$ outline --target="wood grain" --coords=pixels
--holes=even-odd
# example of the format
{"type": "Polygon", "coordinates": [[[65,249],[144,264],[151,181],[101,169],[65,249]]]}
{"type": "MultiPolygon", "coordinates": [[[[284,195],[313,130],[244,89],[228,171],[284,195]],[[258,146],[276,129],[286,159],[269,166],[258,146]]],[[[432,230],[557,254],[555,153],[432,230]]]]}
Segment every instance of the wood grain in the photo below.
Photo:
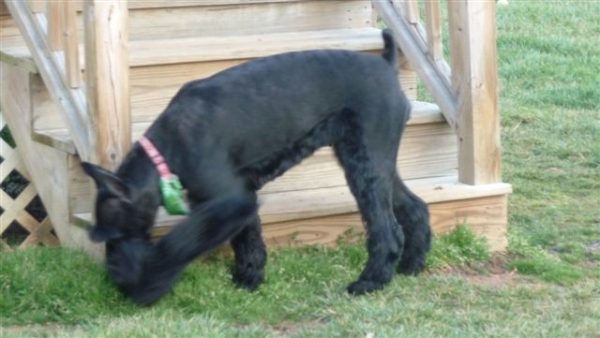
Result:
{"type": "Polygon", "coordinates": [[[441,13],[439,0],[431,0],[425,2],[425,17],[427,37],[428,49],[431,56],[432,60],[436,62],[444,58],[443,53],[441,26],[441,13]]]}
{"type": "Polygon", "coordinates": [[[459,142],[459,173],[460,181],[469,184],[483,184],[501,181],[500,158],[500,126],[498,109],[496,35],[495,1],[448,1],[450,28],[450,37],[452,57],[452,77],[453,89],[459,100],[459,126],[458,132],[459,142]]]}
{"type": "Polygon", "coordinates": [[[134,10],[130,12],[131,33],[130,40],[161,39],[196,37],[247,35],[271,33],[279,33],[336,29],[370,27],[375,25],[371,21],[372,8],[369,1],[359,0],[320,0],[316,1],[275,2],[260,4],[247,4],[227,6],[211,6],[145,9],[134,10]]]}
{"type": "Polygon", "coordinates": [[[63,46],[63,38],[64,8],[65,2],[61,1],[48,1],[47,6],[47,10],[48,26],[47,30],[48,38],[48,45],[51,51],[57,51],[62,50],[63,46]]]}
{"type": "Polygon", "coordinates": [[[81,70],[79,54],[79,40],[77,28],[77,11],[72,1],[66,1],[63,6],[64,28],[64,44],[66,71],[65,75],[68,85],[72,88],[76,88],[80,86],[81,82],[81,70]]]}
{"type": "Polygon", "coordinates": [[[128,40],[128,10],[125,2],[114,0],[94,0],[85,2],[84,12],[86,33],[86,83],[87,101],[91,124],[95,137],[92,137],[94,161],[107,169],[115,170],[131,146],[131,127],[129,85],[128,40]]]}

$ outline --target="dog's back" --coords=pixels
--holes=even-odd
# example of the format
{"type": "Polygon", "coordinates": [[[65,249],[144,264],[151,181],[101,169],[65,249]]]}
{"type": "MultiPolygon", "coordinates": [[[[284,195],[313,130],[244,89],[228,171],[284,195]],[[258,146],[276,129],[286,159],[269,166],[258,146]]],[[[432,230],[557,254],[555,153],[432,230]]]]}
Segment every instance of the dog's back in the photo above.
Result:
{"type": "MultiPolygon", "coordinates": [[[[404,103],[396,106],[409,106],[397,80],[396,67],[397,54],[395,45],[389,32],[383,32],[385,48],[381,56],[342,50],[321,50],[286,53],[263,58],[234,67],[206,79],[190,82],[184,85],[155,124],[162,128],[171,125],[171,137],[188,134],[177,132],[178,126],[195,127],[194,142],[203,139],[203,144],[220,144],[225,147],[247,147],[248,139],[253,139],[255,151],[245,151],[246,158],[240,160],[244,162],[278,151],[282,144],[289,144],[301,138],[323,121],[332,115],[346,109],[359,113],[372,113],[373,107],[400,100],[404,103]],[[271,128],[271,133],[263,133],[266,128],[271,128]]],[[[407,110],[388,111],[383,106],[377,118],[389,124],[401,125],[406,119],[407,110]]]]}

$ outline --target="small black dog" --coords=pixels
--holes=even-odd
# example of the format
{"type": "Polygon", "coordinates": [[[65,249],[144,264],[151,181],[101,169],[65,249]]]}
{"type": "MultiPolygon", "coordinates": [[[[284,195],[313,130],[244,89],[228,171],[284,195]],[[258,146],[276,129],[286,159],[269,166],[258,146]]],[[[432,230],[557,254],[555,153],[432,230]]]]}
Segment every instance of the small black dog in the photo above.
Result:
{"type": "Polygon", "coordinates": [[[88,163],[83,164],[84,170],[95,180],[98,190],[96,209],[97,223],[91,232],[92,240],[106,242],[107,265],[109,273],[122,292],[140,304],[150,304],[166,293],[186,264],[204,252],[230,239],[235,254],[234,283],[253,291],[263,280],[266,252],[257,211],[256,191],[323,146],[332,145],[366,225],[368,260],[358,279],[347,287],[350,294],[361,294],[383,288],[391,279],[395,271],[405,274],[417,274],[423,269],[431,235],[427,205],[407,189],[397,174],[396,161],[400,138],[410,114],[410,104],[401,90],[397,78],[397,50],[390,32],[383,31],[385,48],[382,56],[339,50],[326,50],[288,53],[260,59],[229,69],[204,80],[194,81],[183,86],[145,135],[158,149],[173,172],[180,176],[183,186],[187,189],[191,210],[185,219],[156,244],[151,244],[148,235],[161,201],[158,170],[140,144],[136,143],[115,174],[88,163]]]}

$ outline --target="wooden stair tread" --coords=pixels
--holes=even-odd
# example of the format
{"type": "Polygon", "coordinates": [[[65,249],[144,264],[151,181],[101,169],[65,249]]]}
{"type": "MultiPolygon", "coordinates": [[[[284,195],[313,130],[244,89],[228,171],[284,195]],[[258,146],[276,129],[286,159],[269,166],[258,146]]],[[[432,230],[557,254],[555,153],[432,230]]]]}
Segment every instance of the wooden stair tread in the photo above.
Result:
{"type": "MultiPolygon", "coordinates": [[[[129,40],[129,62],[131,67],[135,67],[168,64],[255,58],[280,53],[313,49],[343,49],[361,51],[377,50],[383,48],[383,44],[380,29],[369,27],[366,28],[344,29],[264,34],[217,37],[173,38],[169,39],[129,40]]],[[[20,36],[19,32],[10,18],[2,18],[0,22],[1,27],[6,27],[0,35],[2,39],[2,45],[0,49],[4,58],[30,58],[31,56],[24,41],[20,36]]],[[[80,64],[84,65],[84,47],[80,44],[80,64]]]]}
{"type": "Polygon", "coordinates": [[[372,27],[366,28],[326,30],[282,33],[216,37],[175,38],[164,40],[144,40],[130,41],[130,63],[132,67],[164,64],[256,58],[279,53],[312,49],[343,49],[361,51],[377,50],[384,48],[380,30],[372,27]]]}
{"type": "MultiPolygon", "coordinates": [[[[34,130],[32,137],[36,141],[66,152],[72,154],[76,154],[76,148],[66,128],[52,129],[34,130]]],[[[412,101],[413,109],[408,125],[412,125],[444,122],[445,121],[437,105],[431,103],[419,101],[412,101]]],[[[138,140],[151,124],[151,122],[136,122],[132,124],[132,141],[138,140]]]]}
{"type": "MultiPolygon", "coordinates": [[[[259,194],[261,221],[266,224],[352,213],[357,212],[355,201],[349,190],[346,186],[340,186],[316,189],[259,194]]],[[[508,194],[512,192],[511,185],[504,183],[497,183],[473,186],[459,183],[456,176],[445,176],[432,178],[405,180],[406,185],[415,193],[425,200],[428,204],[481,198],[508,194]]],[[[163,227],[170,226],[185,217],[169,215],[161,207],[154,227],[163,227]]],[[[73,215],[73,223],[84,228],[90,226],[92,222],[92,213],[81,213],[73,215]]]]}

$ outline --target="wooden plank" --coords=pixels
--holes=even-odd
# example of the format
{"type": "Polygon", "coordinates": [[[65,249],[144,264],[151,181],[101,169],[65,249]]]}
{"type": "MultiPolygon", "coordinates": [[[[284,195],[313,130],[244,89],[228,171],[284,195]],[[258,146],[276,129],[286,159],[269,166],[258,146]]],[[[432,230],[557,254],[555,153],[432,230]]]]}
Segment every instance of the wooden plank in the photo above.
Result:
{"type": "MultiPolygon", "coordinates": [[[[434,235],[440,235],[455,229],[457,225],[466,225],[478,235],[485,238],[492,252],[501,252],[507,249],[507,195],[500,195],[474,199],[436,203],[429,205],[431,224],[434,235]]],[[[355,242],[364,240],[364,229],[362,220],[358,213],[346,214],[266,224],[263,228],[263,235],[268,246],[276,248],[282,247],[311,245],[334,246],[339,242],[355,242]]],[[[156,234],[161,236],[167,233],[171,228],[156,228],[156,234]]]]}
{"type": "Polygon", "coordinates": [[[413,28],[396,10],[392,4],[386,1],[374,1],[373,4],[387,25],[392,29],[394,36],[402,51],[410,61],[421,79],[432,94],[449,124],[456,130],[458,127],[457,113],[458,109],[458,103],[454,97],[454,93],[450,87],[450,81],[445,71],[427,57],[426,48],[420,44],[420,38],[413,33],[413,28]]]}
{"type": "Polygon", "coordinates": [[[459,176],[461,182],[469,184],[483,184],[501,181],[500,158],[500,126],[498,109],[495,1],[479,1],[473,2],[464,0],[448,2],[450,27],[450,37],[452,57],[452,76],[453,90],[459,98],[459,127],[458,131],[459,145],[459,176]]]}
{"type": "Polygon", "coordinates": [[[441,28],[441,13],[439,0],[425,1],[425,12],[427,37],[428,47],[432,60],[436,62],[444,58],[443,53],[442,39],[441,28]]]}
{"type": "Polygon", "coordinates": [[[344,49],[361,51],[380,50],[384,47],[380,29],[373,28],[358,28],[356,29],[342,29],[296,32],[265,34],[207,37],[177,38],[131,41],[131,67],[162,64],[244,59],[255,58],[279,53],[315,49],[344,49]]]}
{"type": "MultiPolygon", "coordinates": [[[[328,188],[265,194],[261,196],[262,205],[261,210],[261,217],[264,223],[272,223],[290,220],[318,217],[335,214],[341,214],[358,211],[354,199],[349,190],[346,186],[328,188]]],[[[409,180],[405,181],[408,187],[428,203],[434,203],[460,199],[480,198],[485,196],[506,194],[510,192],[510,186],[506,184],[494,184],[477,186],[457,185],[455,177],[437,177],[424,179],[409,180]]]]}
{"type": "MultiPolygon", "coordinates": [[[[406,179],[412,179],[442,176],[455,176],[457,172],[457,152],[455,135],[449,127],[441,123],[414,125],[408,127],[402,142],[399,154],[398,165],[402,177],[406,179]]],[[[313,155],[274,181],[269,183],[261,190],[261,194],[292,192],[298,190],[306,190],[339,187],[345,187],[346,183],[344,176],[330,148],[322,148],[313,155]]],[[[76,213],[89,212],[89,201],[93,199],[94,192],[87,176],[80,172],[76,180],[79,184],[73,184],[73,190],[70,194],[73,198],[72,205],[76,213]]],[[[69,176],[74,177],[75,173],[69,176]]]]}
{"type": "Polygon", "coordinates": [[[51,51],[57,51],[62,50],[63,46],[63,36],[64,30],[63,26],[64,14],[64,8],[65,3],[62,1],[48,1],[47,6],[47,10],[48,26],[47,30],[48,36],[48,45],[51,51]]]}
{"type": "Polygon", "coordinates": [[[92,126],[95,136],[92,140],[94,144],[93,161],[108,169],[115,169],[130,148],[131,144],[131,129],[129,85],[128,42],[128,10],[125,2],[116,0],[108,1],[94,0],[85,2],[84,15],[85,19],[86,61],[86,70],[87,100],[92,126]]]}
{"type": "MultiPolygon", "coordinates": [[[[346,214],[358,212],[353,198],[346,187],[329,188],[281,193],[267,194],[260,196],[261,206],[260,213],[263,224],[279,224],[283,222],[293,222],[297,224],[301,221],[346,214]]],[[[443,229],[449,229],[450,220],[453,216],[456,221],[453,225],[464,222],[465,216],[469,214],[470,206],[479,207],[473,201],[490,197],[500,197],[505,196],[511,192],[510,184],[495,184],[475,186],[470,186],[457,183],[456,176],[405,181],[409,188],[431,205],[441,204],[451,202],[457,202],[456,206],[465,209],[461,212],[457,212],[450,217],[447,210],[441,208],[435,222],[446,225],[443,229]]],[[[161,208],[155,227],[170,227],[183,217],[167,215],[161,208]]],[[[92,222],[91,213],[77,214],[74,220],[79,226],[86,227],[92,222]]],[[[501,223],[497,211],[485,215],[484,207],[484,217],[478,218],[490,221],[497,220],[501,223]]],[[[503,212],[506,213],[506,204],[502,204],[503,212]]]]}
{"type": "Polygon", "coordinates": [[[143,9],[135,10],[130,12],[130,40],[161,39],[167,40],[172,38],[245,35],[307,31],[352,28],[361,28],[374,26],[372,19],[372,9],[369,1],[361,0],[321,0],[317,1],[306,1],[267,3],[260,5],[212,6],[173,8],[143,9]],[[243,22],[243,29],[240,29],[240,22],[243,22]]]}
{"type": "Polygon", "coordinates": [[[507,195],[494,196],[440,203],[431,204],[429,207],[430,211],[430,219],[435,233],[440,234],[446,233],[452,230],[458,225],[466,225],[478,235],[486,238],[492,252],[505,251],[508,245],[507,236],[507,226],[508,222],[507,211],[507,195]]]}
{"type": "Polygon", "coordinates": [[[76,88],[80,86],[81,82],[81,67],[79,61],[79,41],[77,27],[77,12],[73,1],[67,1],[63,6],[65,22],[64,23],[64,49],[65,53],[66,75],[67,82],[71,88],[76,88]]]}
{"type": "Polygon", "coordinates": [[[128,0],[128,6],[130,9],[151,8],[164,8],[185,7],[208,6],[223,6],[238,5],[261,4],[284,2],[298,2],[303,0],[128,0]]]}
{"type": "MultiPolygon", "coordinates": [[[[219,58],[236,58],[232,60],[211,61],[195,63],[183,63],[137,67],[133,67],[130,72],[132,119],[133,123],[153,121],[160,114],[167,104],[183,84],[189,81],[209,77],[220,71],[247,61],[249,59],[236,59],[242,55],[248,58],[268,54],[266,50],[260,51],[262,44],[250,44],[246,40],[240,45],[234,50],[228,47],[232,55],[220,54],[219,58]]],[[[350,49],[371,48],[377,46],[382,47],[380,31],[369,28],[357,30],[346,30],[319,32],[306,32],[305,39],[288,40],[289,34],[262,35],[263,40],[277,40],[278,49],[270,49],[269,52],[282,52],[304,49],[309,46],[306,41],[311,41],[315,42],[313,46],[328,48],[343,46],[350,49]],[[363,38],[365,34],[371,36],[372,40],[366,45],[363,38]],[[367,32],[358,34],[359,39],[353,39],[356,32],[367,32]]],[[[34,109],[34,122],[36,130],[64,128],[63,118],[54,113],[55,107],[49,102],[51,106],[47,110],[41,105],[37,105],[34,109]]],[[[408,97],[416,98],[416,78],[414,72],[409,69],[405,58],[401,58],[399,77],[402,86],[405,90],[408,97]]],[[[204,42],[198,51],[214,50],[218,47],[204,42]]],[[[183,42],[180,46],[173,46],[172,50],[180,50],[186,47],[183,42]]],[[[160,44],[155,44],[155,48],[164,49],[160,44]]],[[[135,59],[137,53],[133,52],[130,56],[135,59]]],[[[140,63],[134,59],[130,63],[140,63]]]]}
{"type": "MultiPolygon", "coordinates": [[[[248,5],[252,4],[257,5],[269,3],[286,2],[298,2],[304,0],[127,0],[129,10],[159,8],[193,7],[204,6],[221,6],[244,5],[248,5]]],[[[83,4],[84,0],[68,0],[76,5],[76,7],[80,12],[83,8],[83,4]]],[[[33,0],[36,1],[40,0],[33,0]]]]}
{"type": "Polygon", "coordinates": [[[418,24],[420,21],[419,9],[418,2],[415,0],[406,0],[408,1],[403,1],[405,2],[406,10],[406,17],[409,23],[413,24],[414,25],[418,24]]]}
{"type": "Polygon", "coordinates": [[[67,124],[76,146],[81,157],[85,159],[89,158],[89,134],[87,119],[83,113],[85,109],[80,98],[81,90],[69,90],[63,82],[59,66],[56,64],[56,60],[47,47],[42,29],[38,24],[36,19],[30,13],[25,3],[17,1],[10,1],[6,3],[22,34],[44,80],[48,86],[54,101],[60,103],[59,107],[66,118],[67,124]]]}

